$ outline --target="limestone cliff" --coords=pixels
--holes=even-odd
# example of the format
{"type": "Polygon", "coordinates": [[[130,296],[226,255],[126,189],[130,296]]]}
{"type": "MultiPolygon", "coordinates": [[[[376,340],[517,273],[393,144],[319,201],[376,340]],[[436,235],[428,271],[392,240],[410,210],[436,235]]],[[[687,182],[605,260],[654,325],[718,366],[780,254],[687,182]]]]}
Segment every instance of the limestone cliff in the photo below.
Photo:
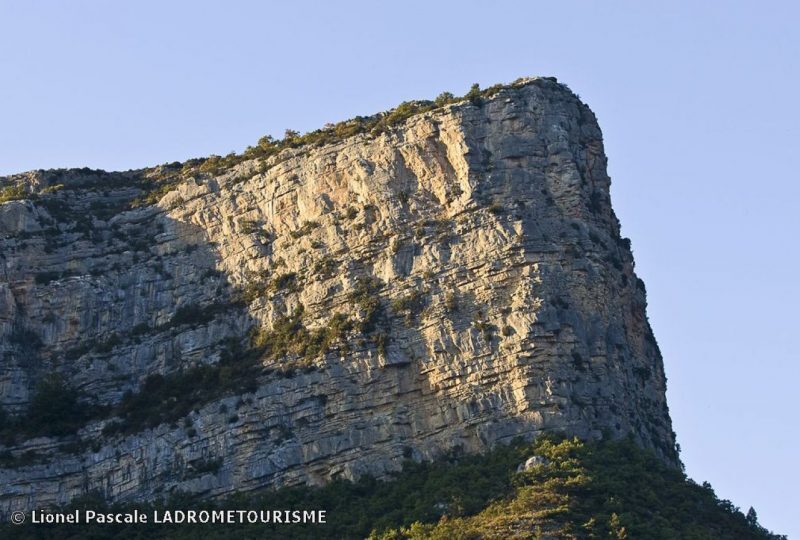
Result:
{"type": "Polygon", "coordinates": [[[213,497],[263,487],[395,471],[404,458],[431,459],[455,447],[478,452],[496,443],[555,430],[592,438],[629,435],[670,462],[678,463],[667,405],[662,361],[646,317],[644,284],[634,275],[632,254],[611,207],[601,132],[591,111],[565,85],[540,77],[500,88],[481,98],[445,104],[384,128],[250,159],[200,161],[120,173],[84,170],[42,171],[0,179],[10,198],[0,206],[0,399],[8,423],[25,416],[41,383],[56,374],[90,411],[77,430],[6,437],[0,479],[0,512],[64,502],[93,490],[115,501],[149,500],[178,490],[213,497]],[[160,388],[175,375],[190,385],[196,372],[209,392],[191,395],[192,406],[183,411],[179,394],[156,404],[161,415],[140,422],[132,405],[163,397],[160,388]],[[235,367],[244,357],[256,367],[243,376],[235,367]]]}

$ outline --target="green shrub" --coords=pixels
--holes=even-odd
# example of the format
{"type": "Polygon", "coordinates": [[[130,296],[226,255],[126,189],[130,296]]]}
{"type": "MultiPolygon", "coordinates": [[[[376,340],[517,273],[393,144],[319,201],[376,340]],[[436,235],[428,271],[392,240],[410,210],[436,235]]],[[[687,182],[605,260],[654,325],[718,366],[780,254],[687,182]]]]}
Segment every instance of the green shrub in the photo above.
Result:
{"type": "Polygon", "coordinates": [[[451,313],[458,310],[458,300],[457,295],[453,292],[448,292],[445,296],[445,300],[444,302],[446,311],[451,313]]]}
{"type": "Polygon", "coordinates": [[[16,323],[8,336],[8,343],[15,346],[23,348],[25,350],[38,350],[42,345],[42,341],[38,334],[32,330],[16,323]]]}
{"type": "Polygon", "coordinates": [[[152,375],[146,378],[137,392],[127,392],[119,404],[110,410],[110,414],[120,418],[106,425],[103,432],[107,435],[132,433],[164,423],[173,422],[185,416],[193,409],[200,405],[229,394],[241,394],[255,391],[257,387],[257,377],[263,371],[254,352],[244,350],[236,340],[229,340],[223,350],[219,363],[211,365],[204,365],[165,375],[152,375]]]}
{"type": "Polygon", "coordinates": [[[290,232],[290,236],[295,239],[298,239],[310,233],[315,229],[319,227],[319,223],[315,221],[305,221],[299,229],[290,232]]]}
{"type": "Polygon", "coordinates": [[[434,103],[437,107],[441,107],[447,104],[454,102],[456,99],[452,93],[445,91],[440,94],[435,98],[434,103]]]}
{"type": "Polygon", "coordinates": [[[280,292],[293,293],[299,291],[298,275],[294,272],[289,272],[275,276],[270,283],[269,289],[274,292],[280,292]]]}
{"type": "Polygon", "coordinates": [[[602,212],[603,206],[603,202],[604,198],[601,192],[597,190],[591,192],[588,205],[588,208],[591,213],[596,215],[602,212]]]}
{"type": "Polygon", "coordinates": [[[488,208],[489,212],[495,215],[498,215],[504,213],[505,209],[504,209],[503,205],[498,202],[493,202],[488,208]]]}
{"type": "Polygon", "coordinates": [[[55,193],[65,188],[64,184],[54,184],[44,188],[41,190],[41,194],[46,194],[55,193]]]}
{"type": "Polygon", "coordinates": [[[16,422],[15,435],[36,436],[42,435],[57,436],[62,436],[74,433],[100,410],[85,402],[81,393],[67,384],[60,375],[50,375],[43,379],[35,388],[27,411],[23,417],[16,422]]]}
{"type": "Polygon", "coordinates": [[[143,186],[145,191],[142,195],[131,201],[130,206],[135,208],[157,204],[166,194],[176,189],[181,180],[175,178],[171,178],[164,181],[157,182],[143,186]]]}
{"type": "Polygon", "coordinates": [[[201,165],[200,164],[199,170],[204,172],[208,172],[212,174],[218,174],[221,170],[225,163],[222,158],[218,155],[211,155],[205,159],[201,165]]]}
{"type": "Polygon", "coordinates": [[[19,184],[18,185],[8,186],[0,188],[0,203],[16,200],[26,199],[28,196],[23,185],[19,184]]]}
{"type": "Polygon", "coordinates": [[[144,335],[150,332],[151,330],[150,326],[146,323],[140,323],[131,328],[130,335],[134,337],[144,335]]]}
{"type": "Polygon", "coordinates": [[[238,224],[240,231],[244,234],[252,234],[257,232],[260,230],[260,226],[258,222],[254,220],[249,220],[241,218],[238,220],[238,224]]]}
{"type": "Polygon", "coordinates": [[[382,288],[383,284],[379,279],[372,277],[362,277],[357,279],[349,298],[350,302],[361,311],[361,319],[358,326],[361,333],[368,333],[374,330],[377,324],[384,317],[383,308],[377,293],[382,288]]]}
{"type": "Polygon", "coordinates": [[[325,255],[319,260],[315,262],[313,269],[314,273],[317,274],[321,277],[326,279],[332,277],[339,266],[338,262],[330,255],[325,255]]]}
{"type": "Polygon", "coordinates": [[[214,459],[204,459],[190,464],[193,476],[199,476],[208,473],[216,474],[221,468],[223,464],[222,458],[218,458],[214,459]]]}
{"type": "Polygon", "coordinates": [[[104,341],[100,342],[95,345],[93,349],[94,351],[102,354],[106,354],[112,351],[116,347],[124,343],[117,333],[112,333],[110,337],[104,341]]]}
{"type": "Polygon", "coordinates": [[[402,103],[394,109],[385,114],[371,130],[375,133],[380,133],[390,127],[398,125],[404,122],[409,118],[414,115],[429,111],[436,107],[431,101],[410,101],[402,103]]]}
{"type": "Polygon", "coordinates": [[[495,325],[481,319],[476,319],[473,323],[473,325],[481,334],[484,339],[487,343],[492,341],[496,327],[495,325]]]}
{"type": "Polygon", "coordinates": [[[386,350],[389,340],[389,338],[387,334],[383,332],[380,332],[374,335],[373,342],[377,351],[381,356],[386,356],[386,350]]]}
{"type": "Polygon", "coordinates": [[[239,291],[237,295],[238,300],[248,305],[255,301],[255,300],[266,296],[270,289],[270,284],[268,280],[262,277],[248,281],[239,291]]]}
{"type": "Polygon", "coordinates": [[[58,272],[47,271],[45,272],[40,272],[35,275],[34,280],[37,285],[46,285],[54,281],[62,278],[62,274],[58,272]]]}
{"type": "Polygon", "coordinates": [[[464,97],[468,100],[474,105],[482,105],[482,97],[479,84],[475,82],[470,88],[470,89],[464,97]]]}
{"type": "Polygon", "coordinates": [[[424,303],[424,296],[422,292],[418,291],[414,291],[407,294],[396,298],[391,301],[391,308],[395,313],[403,315],[408,319],[413,319],[423,307],[424,303]]]}
{"type": "Polygon", "coordinates": [[[347,334],[354,328],[353,322],[343,314],[339,313],[332,316],[325,327],[309,331],[303,323],[304,309],[300,306],[291,315],[278,318],[270,330],[263,329],[258,331],[253,335],[252,344],[255,349],[262,351],[270,358],[274,360],[285,359],[290,362],[298,360],[300,365],[308,365],[310,361],[330,351],[335,343],[346,341],[347,334]]]}
{"type": "Polygon", "coordinates": [[[205,306],[201,306],[197,304],[189,304],[180,307],[176,310],[167,327],[173,327],[185,325],[197,326],[209,323],[217,314],[224,310],[226,306],[223,304],[212,304],[205,306]]]}

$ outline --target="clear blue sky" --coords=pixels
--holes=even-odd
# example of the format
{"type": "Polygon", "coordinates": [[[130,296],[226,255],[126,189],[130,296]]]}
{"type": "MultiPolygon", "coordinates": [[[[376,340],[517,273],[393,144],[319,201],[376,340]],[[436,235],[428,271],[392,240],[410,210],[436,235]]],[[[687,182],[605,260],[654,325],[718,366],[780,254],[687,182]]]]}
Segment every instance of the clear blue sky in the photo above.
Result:
{"type": "Polygon", "coordinates": [[[268,133],[280,137],[286,127],[306,131],[334,121],[389,108],[406,99],[434,97],[444,89],[463,94],[471,83],[507,82],[524,75],[555,75],[583,97],[597,114],[605,134],[614,205],[626,235],[632,238],[638,270],[649,290],[649,315],[664,355],[669,383],[668,399],[689,475],[698,481],[710,480],[719,494],[745,509],[755,505],[765,526],[794,537],[799,533],[798,347],[800,192],[797,163],[800,140],[800,12],[793,2],[574,2],[415,2],[317,2],[113,2],[0,0],[0,174],[39,168],[74,166],[125,169],[241,149],[268,133]]]}

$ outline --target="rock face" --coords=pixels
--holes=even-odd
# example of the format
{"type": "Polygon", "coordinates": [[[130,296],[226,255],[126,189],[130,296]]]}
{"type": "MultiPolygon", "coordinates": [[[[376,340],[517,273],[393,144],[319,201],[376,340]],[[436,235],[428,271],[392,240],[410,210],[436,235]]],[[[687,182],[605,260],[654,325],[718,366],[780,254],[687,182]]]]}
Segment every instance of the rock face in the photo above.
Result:
{"type": "Polygon", "coordinates": [[[7,443],[0,473],[0,512],[60,504],[93,490],[114,501],[150,500],[178,490],[213,497],[257,488],[397,471],[405,458],[430,459],[456,448],[475,453],[496,444],[553,430],[588,437],[629,435],[673,464],[678,462],[667,406],[662,361],[646,317],[644,284],[634,275],[632,254],[611,208],[602,137],[594,115],[569,89],[553,80],[536,78],[507,87],[478,103],[463,101],[414,116],[379,135],[360,134],[327,145],[289,149],[267,159],[244,160],[222,171],[185,173],[155,204],[131,204],[149,178],[170,172],[170,167],[114,174],[83,170],[19,175],[4,179],[38,196],[0,203],[0,403],[9,419],[26,413],[39,382],[54,373],[104,414],[93,414],[74,435],[23,437],[7,443]],[[151,388],[144,381],[218,364],[259,339],[259,370],[244,393],[224,392],[200,399],[186,415],[130,431],[108,429],[121,401],[151,388]],[[310,352],[297,344],[304,334],[315,336],[339,323],[336,331],[310,352]]]}

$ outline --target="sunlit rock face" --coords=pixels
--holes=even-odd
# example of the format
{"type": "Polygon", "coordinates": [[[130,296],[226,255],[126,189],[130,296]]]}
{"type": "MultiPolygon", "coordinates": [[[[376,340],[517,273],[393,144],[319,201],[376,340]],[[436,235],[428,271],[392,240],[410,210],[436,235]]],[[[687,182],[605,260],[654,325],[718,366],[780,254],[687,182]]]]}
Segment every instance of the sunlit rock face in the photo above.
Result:
{"type": "Polygon", "coordinates": [[[94,409],[76,435],[22,437],[0,449],[0,512],[44,506],[95,491],[114,501],[147,501],[179,490],[214,497],[264,487],[396,472],[405,458],[432,459],[454,448],[474,453],[513,439],[553,430],[593,438],[630,436],[676,464],[661,356],[646,318],[644,286],[634,273],[632,254],[611,207],[602,136],[593,113],[566,87],[550,79],[528,79],[477,103],[465,101],[420,114],[380,134],[360,134],[332,144],[286,150],[267,159],[245,160],[224,170],[180,175],[180,165],[115,174],[84,170],[30,173],[4,179],[6,184],[20,183],[37,196],[0,203],[0,401],[8,418],[25,415],[40,383],[54,374],[94,409]],[[174,417],[176,399],[163,399],[164,416],[130,429],[109,429],[123,401],[133,396],[165,398],[144,381],[238,361],[242,356],[260,366],[246,384],[194,396],[192,407],[174,417]],[[148,205],[141,186],[172,171],[178,180],[148,205]]]}

